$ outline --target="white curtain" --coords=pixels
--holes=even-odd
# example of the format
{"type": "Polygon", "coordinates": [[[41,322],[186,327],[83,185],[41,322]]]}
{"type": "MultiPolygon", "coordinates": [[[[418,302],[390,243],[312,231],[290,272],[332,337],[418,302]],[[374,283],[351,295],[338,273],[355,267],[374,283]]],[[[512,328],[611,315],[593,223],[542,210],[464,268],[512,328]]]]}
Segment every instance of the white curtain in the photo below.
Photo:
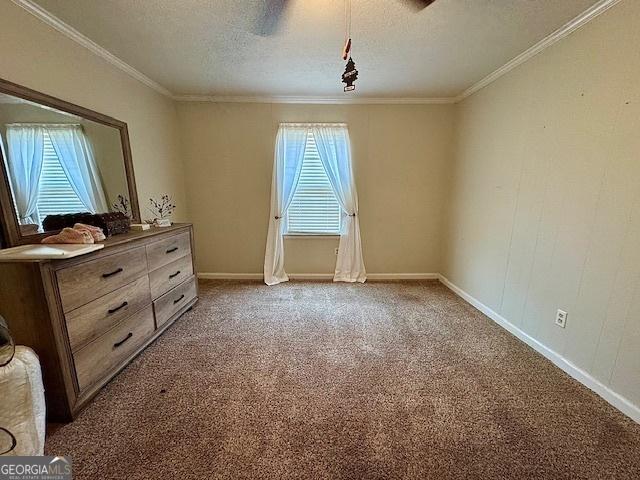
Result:
{"type": "Polygon", "coordinates": [[[289,280],[284,268],[284,251],[283,236],[285,225],[286,213],[293,198],[299,179],[306,146],[308,127],[281,125],[277,134],[272,179],[270,217],[264,264],[264,280],[267,285],[274,285],[289,280]]]}
{"type": "Polygon", "coordinates": [[[71,186],[85,207],[92,213],[109,211],[98,168],[96,163],[91,145],[80,125],[45,125],[54,148],[71,186]]]}
{"type": "Polygon", "coordinates": [[[362,255],[361,239],[358,212],[358,200],[352,167],[349,134],[346,126],[332,126],[312,125],[312,131],[320,158],[337,200],[343,210],[342,225],[334,281],[355,282],[366,282],[366,272],[362,255]]]}
{"type": "Polygon", "coordinates": [[[39,223],[37,218],[37,204],[39,192],[39,183],[42,170],[43,160],[44,130],[42,126],[32,125],[27,126],[13,125],[7,125],[6,133],[7,137],[8,157],[7,165],[11,179],[16,206],[20,224],[26,224],[39,223]]]}

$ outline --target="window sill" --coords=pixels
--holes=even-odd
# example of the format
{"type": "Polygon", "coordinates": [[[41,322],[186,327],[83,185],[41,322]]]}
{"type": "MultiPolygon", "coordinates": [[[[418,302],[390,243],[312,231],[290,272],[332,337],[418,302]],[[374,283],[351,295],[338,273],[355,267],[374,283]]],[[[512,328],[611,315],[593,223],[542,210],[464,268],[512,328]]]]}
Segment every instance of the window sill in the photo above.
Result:
{"type": "Polygon", "coordinates": [[[291,238],[299,239],[310,238],[316,239],[316,238],[339,239],[341,235],[337,234],[325,234],[321,233],[317,234],[309,233],[284,233],[284,237],[288,239],[291,238]]]}

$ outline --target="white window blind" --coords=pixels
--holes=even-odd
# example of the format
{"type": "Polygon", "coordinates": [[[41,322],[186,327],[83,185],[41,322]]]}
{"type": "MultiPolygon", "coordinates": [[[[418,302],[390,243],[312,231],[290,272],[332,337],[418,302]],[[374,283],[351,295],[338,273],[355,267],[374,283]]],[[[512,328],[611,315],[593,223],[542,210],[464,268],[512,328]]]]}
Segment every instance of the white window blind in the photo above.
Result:
{"type": "Polygon", "coordinates": [[[341,225],[341,210],[332,189],[318,153],[313,134],[309,132],[299,181],[290,206],[287,212],[287,233],[294,234],[339,234],[341,225]]]}
{"type": "Polygon", "coordinates": [[[46,131],[44,134],[44,154],[41,178],[40,179],[40,190],[37,204],[38,216],[41,221],[45,219],[47,215],[86,212],[87,208],[83,204],[73,189],[64,171],[56,153],[50,138],[46,131]]]}

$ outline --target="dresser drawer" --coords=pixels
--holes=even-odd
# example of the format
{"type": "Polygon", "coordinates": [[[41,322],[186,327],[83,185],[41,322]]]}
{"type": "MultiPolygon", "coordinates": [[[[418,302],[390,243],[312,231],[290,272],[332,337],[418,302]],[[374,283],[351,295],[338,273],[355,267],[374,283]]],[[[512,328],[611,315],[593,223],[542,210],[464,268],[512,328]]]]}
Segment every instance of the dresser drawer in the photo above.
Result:
{"type": "Polygon", "coordinates": [[[157,329],[165,323],[185,305],[190,301],[196,297],[196,280],[193,275],[191,278],[167,293],[153,302],[157,329]]]}
{"type": "Polygon", "coordinates": [[[70,312],[65,315],[68,334],[72,351],[76,350],[104,333],[125,318],[151,303],[151,299],[148,276],[146,275],[137,280],[70,312]]]}
{"type": "Polygon", "coordinates": [[[152,298],[155,299],[182,283],[186,279],[193,275],[192,256],[185,256],[149,273],[150,286],[152,298]]]}
{"type": "Polygon", "coordinates": [[[132,282],[147,273],[147,267],[145,247],[138,247],[125,252],[112,255],[93,261],[89,261],[70,267],[62,269],[57,272],[57,278],[62,305],[65,312],[70,311],[93,300],[132,282]]]}
{"type": "Polygon", "coordinates": [[[81,391],[100,380],[112,370],[124,363],[154,332],[154,323],[152,307],[150,305],[126,319],[101,336],[73,354],[78,382],[81,391]]]}
{"type": "Polygon", "coordinates": [[[191,250],[190,233],[183,233],[181,234],[172,236],[167,238],[150,244],[146,246],[147,259],[149,271],[155,270],[176,260],[179,258],[190,254],[191,250]]]}

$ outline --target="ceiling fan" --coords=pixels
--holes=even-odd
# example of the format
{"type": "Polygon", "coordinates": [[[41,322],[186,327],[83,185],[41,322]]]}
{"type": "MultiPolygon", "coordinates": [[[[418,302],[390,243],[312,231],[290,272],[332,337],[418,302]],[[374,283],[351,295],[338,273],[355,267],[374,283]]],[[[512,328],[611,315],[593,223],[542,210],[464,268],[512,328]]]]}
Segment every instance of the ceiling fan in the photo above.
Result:
{"type": "MultiPolygon", "coordinates": [[[[291,0],[261,0],[262,5],[262,9],[255,27],[255,33],[261,36],[269,36],[275,33],[286,9],[291,0]]],[[[432,4],[436,0],[400,0],[406,5],[418,11],[422,10],[432,4]]]]}

